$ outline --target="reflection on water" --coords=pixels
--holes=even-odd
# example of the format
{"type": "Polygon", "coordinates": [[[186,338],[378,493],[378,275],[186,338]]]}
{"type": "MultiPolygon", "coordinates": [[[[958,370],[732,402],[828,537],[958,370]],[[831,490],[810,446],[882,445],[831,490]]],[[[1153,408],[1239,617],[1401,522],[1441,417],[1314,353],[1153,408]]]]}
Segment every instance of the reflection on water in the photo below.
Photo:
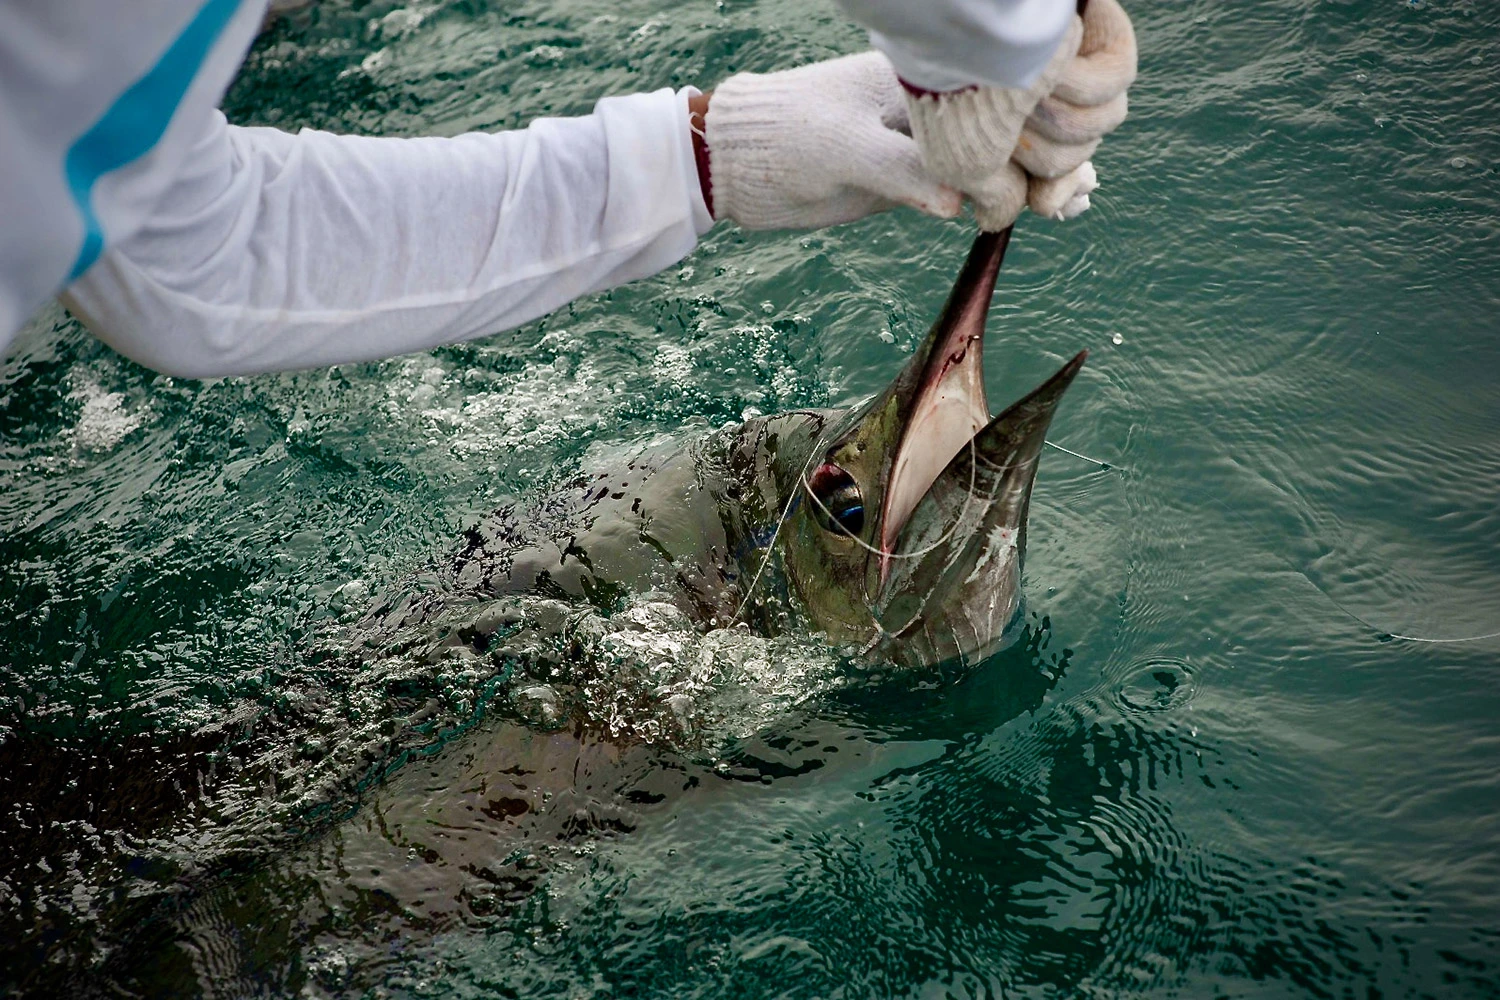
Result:
{"type": "MultiPolygon", "coordinates": [[[[1493,996],[1500,992],[1500,801],[1495,794],[1496,642],[1426,645],[1387,640],[1382,632],[1452,638],[1499,628],[1500,363],[1496,12],[1482,4],[1277,4],[1132,7],[1145,58],[1128,125],[1103,148],[1096,209],[1066,228],[1023,219],[997,294],[988,350],[991,398],[1011,398],[1084,346],[1093,353],[1053,427],[1057,441],[1112,468],[1047,453],[1030,515],[1027,639],[969,677],[922,683],[857,675],[809,644],[694,632],[667,621],[597,631],[622,667],[586,697],[461,656],[340,657],[320,646],[496,507],[649,443],[781,409],[847,403],[884,385],[941,304],[969,239],[966,227],[893,214],[816,235],[714,231],[680,269],[573,306],[517,334],[368,366],[204,383],[160,377],[124,362],[49,310],[0,369],[0,696],[0,990],[84,996],[134,981],[145,995],[193,994],[204,970],[228,993],[419,996],[1493,996]],[[605,739],[618,694],[641,694],[640,731],[605,739]],[[674,696],[689,697],[713,748],[680,742],[674,696]],[[671,641],[663,685],[623,668],[671,641]],[[736,679],[703,686],[705,662],[736,679]]],[[[862,38],[833,13],[782,0],[699,6],[642,2],[347,4],[327,0],[282,20],[257,47],[226,107],[236,121],[399,134],[513,126],[539,114],[584,112],[601,93],[694,83],[854,50],[862,38]]]]}
{"type": "MultiPolygon", "coordinates": [[[[455,934],[488,935],[530,918],[536,905],[624,835],[648,837],[673,811],[720,800],[738,782],[762,788],[825,772],[838,773],[869,759],[905,722],[878,718],[878,681],[849,688],[834,719],[755,696],[735,671],[743,657],[723,658],[716,693],[751,711],[765,712],[760,724],[712,755],[675,749],[658,734],[610,732],[611,718],[595,717],[545,729],[496,714],[438,753],[421,755],[387,771],[387,780],[300,837],[253,856],[247,852],[198,879],[179,879],[177,892],[146,910],[103,975],[112,987],[191,996],[206,983],[236,992],[296,993],[305,987],[356,992],[383,980],[408,976],[436,940],[455,934]]],[[[1049,637],[1043,629],[1031,629],[1015,648],[985,669],[1002,674],[1010,712],[1033,710],[1066,666],[1066,657],[1041,652],[1049,637]]],[[[656,650],[683,637],[671,629],[645,632],[656,650]]],[[[909,679],[892,677],[887,685],[911,692],[909,679]]],[[[634,661],[638,669],[651,670],[651,657],[634,661]]],[[[651,712],[636,713],[637,720],[652,726],[651,712]]],[[[766,640],[742,637],[761,648],[766,640]]]]}

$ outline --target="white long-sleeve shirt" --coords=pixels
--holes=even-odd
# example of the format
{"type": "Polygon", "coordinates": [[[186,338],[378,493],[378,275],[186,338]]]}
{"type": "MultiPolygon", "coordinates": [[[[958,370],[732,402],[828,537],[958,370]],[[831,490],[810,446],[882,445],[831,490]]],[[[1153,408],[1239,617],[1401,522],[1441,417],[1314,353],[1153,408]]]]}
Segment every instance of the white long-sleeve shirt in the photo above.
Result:
{"type": "MultiPolygon", "coordinates": [[[[687,120],[687,90],[604,98],[589,117],[539,120],[524,130],[423,139],[372,138],[230,126],[216,108],[262,23],[267,0],[161,0],[147,5],[105,0],[50,0],[46,3],[0,3],[0,352],[35,308],[57,293],[95,334],[128,357],[167,373],[194,376],[227,375],[364,360],[419,350],[521,325],[577,297],[659,271],[685,256],[713,222],[701,197],[687,120]]],[[[955,71],[977,81],[1019,86],[1036,74],[1063,31],[1071,5],[1059,0],[931,0],[923,9],[952,8],[949,58],[923,63],[945,47],[939,30],[909,31],[902,0],[840,0],[868,23],[906,78],[933,89],[955,71]],[[1049,36],[1042,10],[1062,12],[1049,36]]]]}

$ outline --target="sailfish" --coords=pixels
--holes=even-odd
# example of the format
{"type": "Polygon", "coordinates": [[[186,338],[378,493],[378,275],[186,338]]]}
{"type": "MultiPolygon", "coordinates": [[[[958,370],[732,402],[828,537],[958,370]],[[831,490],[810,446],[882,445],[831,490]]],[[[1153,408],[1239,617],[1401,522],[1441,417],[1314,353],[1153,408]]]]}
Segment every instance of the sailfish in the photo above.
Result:
{"type": "MultiPolygon", "coordinates": [[[[329,633],[343,672],[316,666],[305,689],[284,685],[259,759],[302,819],[256,858],[226,861],[200,886],[175,886],[126,925],[105,979],[109,988],[160,995],[293,994],[321,976],[335,993],[358,989],[413,941],[486,920],[530,897],[555,853],[570,843],[634,830],[645,813],[688,795],[711,794],[717,770],[683,734],[699,705],[659,675],[662,656],[681,655],[684,634],[702,635],[704,661],[742,637],[760,643],[821,633],[842,660],[912,671],[978,664],[1017,637],[1028,508],[1049,424],[1086,357],[1080,352],[1038,387],[992,417],[984,390],[983,351],[989,305],[1011,233],[980,233],[936,322],[890,385],[863,405],[762,416],[651,450],[489,515],[465,533],[423,588],[396,595],[329,633]],[[369,742],[384,718],[396,735],[387,746],[369,742]]],[[[238,840],[265,845],[263,813],[250,808],[238,840]]],[[[694,691],[734,683],[714,666],[694,691]]],[[[849,766],[857,753],[845,742],[839,766],[849,766]]],[[[760,660],[773,673],[785,665],[769,654],[760,660]]]]}

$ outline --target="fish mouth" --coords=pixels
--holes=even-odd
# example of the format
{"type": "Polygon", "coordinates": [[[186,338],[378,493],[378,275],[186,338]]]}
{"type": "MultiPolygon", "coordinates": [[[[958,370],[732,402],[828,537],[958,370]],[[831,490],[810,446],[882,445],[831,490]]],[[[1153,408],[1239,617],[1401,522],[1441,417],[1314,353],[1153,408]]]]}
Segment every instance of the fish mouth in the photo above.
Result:
{"type": "Polygon", "coordinates": [[[984,528],[1022,530],[1036,465],[1056,405],[1084,362],[1087,352],[1080,352],[1047,382],[992,419],[984,390],[983,343],[991,297],[1012,231],[1008,227],[997,233],[979,233],[940,317],[895,386],[902,430],[887,479],[878,530],[879,572],[877,590],[886,592],[905,529],[939,484],[947,485],[946,493],[962,495],[966,511],[977,497],[984,528]]]}

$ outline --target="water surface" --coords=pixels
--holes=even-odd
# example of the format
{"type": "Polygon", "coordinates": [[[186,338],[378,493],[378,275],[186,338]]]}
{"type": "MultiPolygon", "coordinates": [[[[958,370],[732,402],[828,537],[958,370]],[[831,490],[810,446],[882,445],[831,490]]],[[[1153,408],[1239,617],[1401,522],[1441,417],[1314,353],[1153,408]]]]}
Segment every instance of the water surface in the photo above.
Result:
{"type": "MultiPolygon", "coordinates": [[[[655,750],[603,772],[628,785],[684,775],[673,795],[586,830],[532,832],[542,874],[495,905],[389,948],[378,996],[1486,997],[1500,994],[1500,640],[1426,644],[1500,631],[1500,13],[1482,2],[1296,2],[1133,4],[1143,57],[1128,124],[1102,148],[1097,208],[1067,227],[1023,218],[1001,279],[988,346],[990,399],[1012,400],[1085,346],[1093,353],[1053,426],[1053,440],[1109,466],[1048,452],[1031,510],[1027,642],[964,681],[916,690],[895,680],[789,698],[710,754],[655,750]]],[[[308,624],[398,584],[485,511],[643,443],[765,411],[853,402],[884,385],[942,305],[971,229],[899,212],[817,234],[749,234],[719,226],[681,266],[495,338],[377,364],[234,380],[172,380],[123,361],[52,308],[26,330],[0,372],[0,726],[6,981],[41,993],[61,982],[97,985],[127,922],[173,887],[261,866],[300,813],[286,791],[313,771],[309,731],[237,738],[308,685],[308,624]]],[[[257,46],[226,104],[232,121],[382,134],[450,134],[587,111],[598,95],[716,80],[857,50],[862,38],[829,4],[797,2],[325,3],[281,21],[257,46]]],[[[352,697],[317,725],[350,740],[400,707],[352,697]]],[[[300,984],[316,996],[353,990],[337,950],[304,956],[300,984]]],[[[471,721],[485,692],[441,677],[452,718],[471,721]]],[[[382,801],[415,802],[421,771],[395,769],[382,801]]],[[[479,725],[437,758],[483,740],[479,725]]]]}

